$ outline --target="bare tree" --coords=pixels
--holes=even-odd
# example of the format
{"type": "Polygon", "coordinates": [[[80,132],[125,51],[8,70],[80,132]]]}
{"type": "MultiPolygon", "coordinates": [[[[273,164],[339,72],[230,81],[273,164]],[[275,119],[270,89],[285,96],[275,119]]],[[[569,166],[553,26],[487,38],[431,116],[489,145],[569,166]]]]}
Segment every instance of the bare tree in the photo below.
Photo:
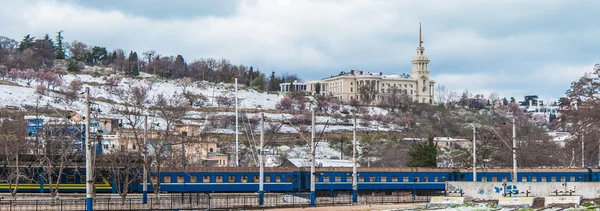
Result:
{"type": "Polygon", "coordinates": [[[82,151],[82,144],[81,133],[76,125],[72,124],[66,119],[59,118],[57,119],[52,119],[45,123],[43,128],[44,152],[39,158],[39,166],[41,166],[43,170],[43,177],[48,183],[49,190],[53,199],[57,197],[60,189],[61,179],[63,176],[66,168],[74,161],[79,159],[82,151]]]}
{"type": "Polygon", "coordinates": [[[375,80],[370,83],[366,80],[367,84],[361,85],[358,89],[359,97],[363,104],[369,105],[377,100],[376,98],[379,93],[379,90],[377,90],[375,80]]]}
{"type": "Polygon", "coordinates": [[[449,98],[450,90],[447,89],[445,85],[439,84],[438,84],[435,89],[435,100],[439,105],[446,106],[449,101],[449,98]]]}
{"type": "Polygon", "coordinates": [[[21,155],[27,154],[32,147],[27,141],[25,135],[27,132],[26,128],[27,124],[24,120],[23,116],[19,115],[11,115],[3,119],[0,123],[0,145],[4,154],[4,161],[3,159],[4,166],[1,173],[6,180],[5,181],[8,185],[8,190],[13,198],[15,198],[18,192],[20,181],[27,181],[30,179],[26,175],[27,166],[25,161],[22,161],[21,155]]]}
{"type": "Polygon", "coordinates": [[[390,88],[386,93],[381,94],[382,98],[380,102],[380,106],[388,108],[393,113],[396,109],[400,112],[404,112],[408,111],[410,107],[413,102],[412,98],[407,94],[406,90],[402,90],[394,86],[394,87],[390,88]]]}
{"type": "Polygon", "coordinates": [[[133,183],[140,180],[140,176],[142,175],[142,167],[143,163],[142,161],[141,154],[137,152],[121,151],[116,151],[116,152],[103,155],[99,159],[103,165],[98,167],[103,169],[110,173],[108,179],[114,184],[116,191],[122,199],[121,204],[123,205],[133,183]]]}
{"type": "MultiPolygon", "coordinates": [[[[167,147],[172,149],[173,145],[181,144],[181,140],[177,138],[176,129],[176,124],[180,123],[186,115],[190,108],[189,104],[181,95],[175,94],[168,96],[161,94],[159,94],[157,98],[155,106],[151,108],[156,116],[160,118],[163,124],[162,129],[158,134],[158,137],[150,139],[149,144],[152,149],[150,151],[150,157],[153,158],[154,168],[154,173],[159,179],[163,162],[167,159],[172,159],[172,150],[166,154],[164,150],[167,147]]],[[[160,198],[160,179],[152,181],[154,192],[156,198],[160,198]]]]}

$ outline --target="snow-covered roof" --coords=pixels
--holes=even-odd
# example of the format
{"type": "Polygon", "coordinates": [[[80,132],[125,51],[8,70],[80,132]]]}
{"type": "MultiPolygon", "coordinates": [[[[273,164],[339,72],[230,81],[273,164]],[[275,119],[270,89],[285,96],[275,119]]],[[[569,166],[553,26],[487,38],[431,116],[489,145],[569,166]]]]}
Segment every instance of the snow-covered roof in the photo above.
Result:
{"type": "MultiPolygon", "coordinates": [[[[348,160],[320,159],[315,159],[315,166],[318,167],[353,167],[352,163],[353,162],[348,160]]],[[[310,167],[311,162],[307,159],[288,159],[288,161],[297,167],[310,167]]]]}
{"type": "MultiPolygon", "coordinates": [[[[433,140],[436,141],[471,141],[468,139],[460,139],[449,137],[434,137],[433,140]]],[[[404,138],[401,140],[406,141],[424,141],[428,139],[426,138],[404,138]]]]}

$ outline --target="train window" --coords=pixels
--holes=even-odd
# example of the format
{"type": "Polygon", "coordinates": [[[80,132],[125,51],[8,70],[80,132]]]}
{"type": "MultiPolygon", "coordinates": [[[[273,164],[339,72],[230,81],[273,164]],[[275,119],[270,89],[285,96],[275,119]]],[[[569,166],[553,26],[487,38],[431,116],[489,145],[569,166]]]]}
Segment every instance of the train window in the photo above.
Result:
{"type": "Polygon", "coordinates": [[[358,182],[364,182],[364,176],[359,176],[358,178],[358,182]]]}
{"type": "Polygon", "coordinates": [[[218,183],[222,183],[223,181],[223,176],[216,176],[216,178],[215,182],[218,183]]]}
{"type": "Polygon", "coordinates": [[[277,183],[281,183],[281,176],[276,176],[276,181],[277,183]]]}
{"type": "Polygon", "coordinates": [[[573,182],[575,181],[575,176],[570,176],[570,181],[573,182]]]}
{"type": "Polygon", "coordinates": [[[461,181],[465,181],[465,175],[460,175],[460,177],[461,181]]]}
{"type": "MultiPolygon", "coordinates": [[[[151,176],[151,179],[152,183],[156,183],[157,181],[157,177],[155,176],[151,176]]],[[[84,179],[85,181],[85,176],[84,179]]]]}
{"type": "Polygon", "coordinates": [[[420,177],[414,177],[414,182],[420,182],[420,177]]]}
{"type": "Polygon", "coordinates": [[[521,182],[527,182],[528,178],[527,176],[522,176],[521,182]]]}
{"type": "Polygon", "coordinates": [[[322,178],[322,182],[329,182],[330,178],[329,180],[330,177],[328,176],[323,176],[322,178]]]}
{"type": "Polygon", "coordinates": [[[492,178],[491,176],[492,182],[497,182],[497,177],[492,176],[492,178]]]}
{"type": "Polygon", "coordinates": [[[546,182],[546,176],[542,176],[541,178],[541,182],[546,182]]]}
{"type": "Polygon", "coordinates": [[[561,182],[566,182],[566,176],[561,176],[561,182]]]}
{"type": "MultiPolygon", "coordinates": [[[[288,181],[288,183],[291,182],[291,177],[290,176],[286,176],[285,178],[287,183],[288,181]]],[[[340,180],[341,182],[341,177],[340,180]]]]}
{"type": "Polygon", "coordinates": [[[380,182],[387,182],[387,178],[389,178],[387,176],[383,176],[380,178],[380,182]]]}
{"type": "Polygon", "coordinates": [[[96,176],[95,182],[96,184],[100,184],[104,183],[104,181],[103,177],[98,175],[99,176],[96,176]]]}
{"type": "Polygon", "coordinates": [[[392,176],[392,182],[398,182],[398,176],[392,176]]]}
{"type": "Polygon", "coordinates": [[[242,184],[243,183],[247,183],[248,181],[248,176],[242,176],[241,179],[242,184]]]}
{"type": "Polygon", "coordinates": [[[341,182],[341,176],[335,176],[335,178],[334,182],[341,182]]]}
{"type": "Polygon", "coordinates": [[[271,177],[269,176],[265,176],[265,182],[267,183],[271,182],[271,177]]]}
{"type": "Polygon", "coordinates": [[[203,176],[203,183],[210,183],[210,176],[203,176]]]}
{"type": "Polygon", "coordinates": [[[190,176],[190,183],[197,183],[197,176],[190,176]]]}
{"type": "Polygon", "coordinates": [[[184,183],[184,177],[182,176],[177,176],[177,183],[184,183]]]}
{"type": "MultiPolygon", "coordinates": [[[[81,183],[86,183],[87,182],[85,178],[86,178],[85,175],[80,175],[80,177],[79,178],[81,183]]],[[[45,179],[44,180],[45,182],[45,179]]]]}
{"type": "Polygon", "coordinates": [[[506,182],[508,177],[506,176],[502,176],[502,181],[505,182],[506,182]]]}
{"type": "Polygon", "coordinates": [[[445,182],[446,180],[445,176],[442,176],[441,178],[441,182],[445,182]]]}
{"type": "Polygon", "coordinates": [[[164,176],[163,178],[163,182],[166,183],[171,183],[171,176],[164,176]]]}
{"type": "Polygon", "coordinates": [[[403,176],[403,182],[409,182],[409,177],[407,176],[403,176]]]}
{"type": "Polygon", "coordinates": [[[253,179],[254,184],[255,183],[259,183],[260,182],[259,177],[260,176],[254,176],[253,179]]]}
{"type": "Polygon", "coordinates": [[[435,176],[434,178],[434,182],[438,182],[438,178],[439,180],[438,176],[435,176]]]}
{"type": "Polygon", "coordinates": [[[551,182],[556,182],[556,176],[552,176],[551,178],[551,182]]]}
{"type": "Polygon", "coordinates": [[[483,182],[487,182],[487,177],[484,176],[482,177],[481,178],[483,182]]]}
{"type": "Polygon", "coordinates": [[[532,182],[537,182],[537,176],[532,176],[532,182]]]}
{"type": "Polygon", "coordinates": [[[424,182],[429,182],[429,179],[428,181],[429,177],[427,176],[424,177],[424,182]]]}
{"type": "Polygon", "coordinates": [[[66,183],[75,183],[75,176],[73,175],[67,175],[66,179],[66,183]]]}
{"type": "Polygon", "coordinates": [[[581,181],[583,181],[582,176],[579,176],[577,181],[583,182],[581,181]]]}
{"type": "Polygon", "coordinates": [[[369,178],[369,182],[376,182],[376,177],[374,176],[370,176],[369,178]]]}
{"type": "Polygon", "coordinates": [[[228,183],[235,183],[235,176],[228,176],[228,183]]]}
{"type": "Polygon", "coordinates": [[[346,182],[352,182],[353,180],[352,176],[347,176],[346,178],[346,182]]]}

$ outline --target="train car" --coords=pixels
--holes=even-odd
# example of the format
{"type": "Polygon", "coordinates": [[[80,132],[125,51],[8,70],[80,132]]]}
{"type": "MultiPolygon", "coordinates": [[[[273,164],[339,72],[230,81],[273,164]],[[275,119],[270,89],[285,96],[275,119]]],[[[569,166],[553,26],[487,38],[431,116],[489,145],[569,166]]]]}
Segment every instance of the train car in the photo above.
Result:
{"type": "MultiPolygon", "coordinates": [[[[7,175],[3,174],[0,177],[0,192],[9,192],[16,187],[17,187],[17,192],[24,193],[50,193],[50,185],[44,174],[38,171],[28,171],[24,173],[25,177],[19,181],[18,188],[14,182],[11,185],[7,179],[7,175]]],[[[75,171],[71,169],[65,169],[61,177],[58,186],[55,182],[59,179],[55,176],[53,176],[52,190],[58,188],[58,192],[63,193],[85,193],[86,189],[85,177],[85,173],[80,173],[80,171],[75,171]]],[[[95,183],[95,189],[97,193],[113,193],[114,191],[113,187],[104,176],[101,174],[97,176],[95,183]]]]}
{"type": "MultiPolygon", "coordinates": [[[[227,192],[231,193],[240,192],[257,192],[259,188],[259,169],[250,167],[233,168],[221,167],[208,168],[189,168],[184,171],[181,169],[168,169],[160,173],[160,178],[155,173],[151,173],[151,180],[155,181],[160,179],[161,183],[160,191],[164,192],[204,192],[208,193],[217,192],[227,192]]],[[[300,191],[301,185],[300,174],[297,169],[283,168],[265,168],[264,175],[264,192],[295,192],[300,191]]],[[[141,192],[143,184],[138,184],[137,191],[141,192]]],[[[148,191],[152,191],[152,186],[148,185],[148,191]]]]}
{"type": "MultiPolygon", "coordinates": [[[[357,168],[357,189],[363,191],[397,191],[408,190],[412,191],[417,190],[445,190],[445,182],[448,180],[454,180],[454,176],[451,169],[418,168],[357,168]]],[[[347,191],[352,190],[352,168],[316,168],[315,187],[316,191],[347,191]]],[[[304,185],[303,189],[306,191],[310,190],[310,172],[303,172],[304,185]]]]}
{"type": "MultiPolygon", "coordinates": [[[[517,172],[517,182],[584,182],[599,181],[597,171],[594,175],[593,169],[574,168],[520,168],[517,172]]],[[[513,182],[512,173],[512,169],[508,168],[485,168],[481,169],[477,169],[477,181],[488,182],[513,182]]],[[[473,181],[472,169],[465,169],[461,171],[457,170],[456,169],[454,174],[457,175],[458,181],[473,181]]]]}

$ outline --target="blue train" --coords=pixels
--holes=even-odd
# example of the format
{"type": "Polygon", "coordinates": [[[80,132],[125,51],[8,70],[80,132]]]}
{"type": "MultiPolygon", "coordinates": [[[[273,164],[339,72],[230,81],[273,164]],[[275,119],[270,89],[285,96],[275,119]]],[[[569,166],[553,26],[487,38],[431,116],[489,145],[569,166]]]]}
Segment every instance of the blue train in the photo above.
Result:
{"type": "MultiPolygon", "coordinates": [[[[358,168],[358,191],[379,191],[383,192],[428,190],[437,191],[443,191],[446,187],[446,181],[474,181],[471,169],[410,168],[358,168]]],[[[171,170],[161,172],[161,191],[170,192],[258,192],[258,168],[199,168],[197,169],[190,169],[186,172],[171,170]]],[[[517,182],[600,182],[600,169],[538,169],[528,168],[526,169],[519,169],[517,182]]],[[[265,183],[264,188],[265,192],[304,192],[310,190],[310,171],[306,169],[282,168],[265,168],[265,183]]],[[[352,168],[317,168],[315,172],[316,178],[315,191],[325,191],[329,192],[348,191],[352,190],[352,168]]],[[[512,182],[511,169],[483,169],[477,171],[477,181],[487,181],[491,182],[500,181],[512,182]]],[[[136,191],[141,191],[142,185],[137,183],[136,191]]],[[[154,173],[152,179],[158,179],[154,173]]]]}
{"type": "MultiPolygon", "coordinates": [[[[179,170],[165,170],[158,176],[152,172],[149,180],[155,181],[161,179],[161,192],[173,193],[196,192],[208,193],[219,192],[257,192],[259,184],[259,169],[248,167],[237,168],[225,167],[216,167],[212,168],[189,168],[185,171],[179,170]]],[[[374,192],[417,191],[444,191],[446,187],[446,181],[474,181],[471,169],[410,168],[358,168],[358,190],[374,192]]],[[[600,182],[600,169],[529,169],[519,169],[517,182],[600,182]]],[[[285,168],[265,168],[265,179],[264,188],[265,192],[307,192],[310,188],[310,173],[309,169],[285,168]]],[[[316,191],[329,193],[351,191],[352,187],[352,168],[316,168],[316,191]]],[[[59,188],[61,192],[85,192],[85,185],[80,175],[83,171],[73,171],[63,176],[59,188]]],[[[477,171],[477,181],[486,181],[490,182],[501,181],[512,182],[511,169],[482,169],[477,171]]],[[[47,192],[48,185],[38,182],[40,180],[33,179],[24,181],[19,185],[23,191],[32,192],[47,192]]],[[[104,179],[101,174],[101,178],[97,178],[96,190],[100,192],[115,192],[115,183],[104,179]]],[[[130,191],[135,192],[142,192],[143,186],[139,180],[131,185],[130,191]]],[[[2,176],[0,180],[0,192],[7,192],[10,185],[2,176]]],[[[148,192],[153,191],[152,186],[148,184],[148,192]]]]}

